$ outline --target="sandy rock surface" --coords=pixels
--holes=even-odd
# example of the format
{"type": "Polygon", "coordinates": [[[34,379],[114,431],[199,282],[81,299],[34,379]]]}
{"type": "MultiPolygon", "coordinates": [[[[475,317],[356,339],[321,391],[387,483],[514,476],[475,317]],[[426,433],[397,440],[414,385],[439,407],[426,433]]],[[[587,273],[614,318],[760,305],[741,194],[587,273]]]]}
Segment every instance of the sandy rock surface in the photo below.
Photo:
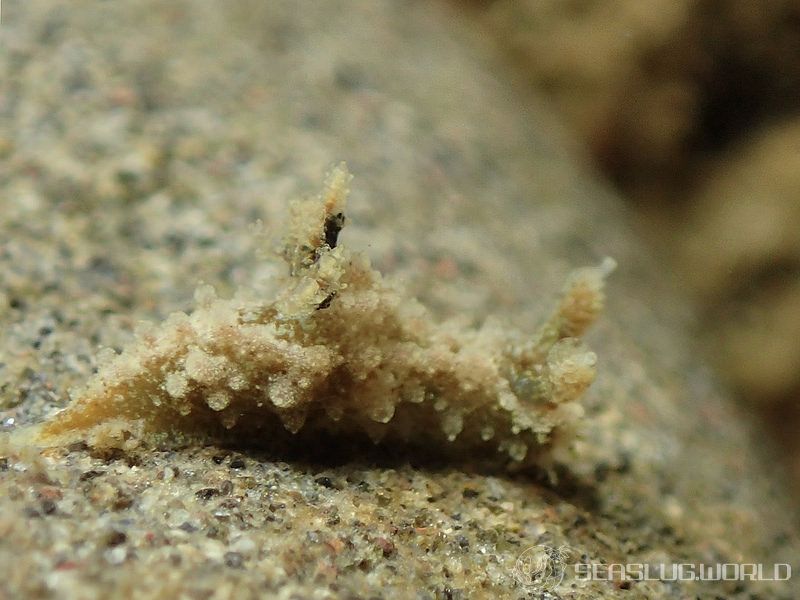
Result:
{"type": "MultiPolygon", "coordinates": [[[[5,430],[36,422],[68,403],[68,389],[87,380],[97,365],[97,346],[122,347],[140,319],[160,320],[175,309],[187,309],[200,279],[227,294],[247,280],[268,287],[283,264],[269,256],[270,244],[247,230],[256,218],[277,234],[287,199],[312,192],[331,163],[346,159],[355,175],[347,243],[366,250],[375,265],[442,317],[457,315],[477,323],[492,315],[517,329],[535,331],[569,270],[612,255],[620,266],[609,283],[607,313],[587,338],[598,355],[598,379],[587,394],[585,428],[571,452],[561,457],[557,483],[540,474],[485,470],[464,457],[444,461],[401,447],[377,448],[334,439],[324,456],[296,447],[278,455],[212,447],[119,454],[94,454],[79,444],[44,454],[0,447],[0,593],[12,597],[292,597],[528,597],[539,591],[515,578],[516,561],[531,546],[569,547],[571,562],[706,563],[795,561],[800,554],[782,491],[749,424],[733,410],[695,354],[686,328],[690,318],[667,278],[629,231],[622,206],[587,170],[557,122],[514,86],[481,40],[448,9],[423,3],[368,2],[316,3],[75,3],[66,10],[33,1],[4,7],[0,144],[4,218],[0,227],[0,406],[5,430]]],[[[796,597],[796,582],[580,582],[568,574],[549,597],[796,597]]]]}

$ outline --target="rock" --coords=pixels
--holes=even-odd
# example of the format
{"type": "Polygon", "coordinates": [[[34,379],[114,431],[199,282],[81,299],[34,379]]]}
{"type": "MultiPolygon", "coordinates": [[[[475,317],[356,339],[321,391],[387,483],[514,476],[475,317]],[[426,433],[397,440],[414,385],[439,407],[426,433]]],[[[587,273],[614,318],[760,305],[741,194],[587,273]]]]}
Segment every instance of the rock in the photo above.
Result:
{"type": "MultiPolygon", "coordinates": [[[[466,461],[438,462],[413,449],[367,450],[338,437],[324,456],[309,456],[302,447],[271,455],[239,448],[248,469],[231,470],[214,447],[98,454],[79,444],[45,454],[0,444],[0,456],[8,465],[0,481],[0,590],[9,597],[115,595],[146,598],[204,595],[281,596],[519,596],[544,590],[524,577],[526,550],[544,545],[551,560],[617,563],[791,563],[797,571],[798,547],[784,493],[745,417],[736,412],[695,353],[686,325],[692,317],[629,227],[621,203],[583,167],[558,121],[517,88],[477,32],[442,5],[367,0],[363,2],[171,3],[77,4],[61,11],[48,3],[26,2],[7,7],[2,70],[9,74],[2,101],[10,148],[2,167],[7,201],[0,227],[2,290],[9,303],[2,314],[3,410],[17,427],[36,422],[68,402],[67,390],[92,375],[96,346],[120,348],[131,339],[135,322],[189,307],[198,279],[229,295],[245,278],[269,289],[279,263],[257,257],[258,239],[238,233],[257,217],[273,228],[288,198],[314,191],[321,172],[345,159],[361,181],[350,202],[352,222],[341,236],[350,246],[366,248],[374,265],[390,277],[396,277],[437,315],[479,322],[491,315],[521,331],[533,330],[570,268],[613,256],[620,267],[608,283],[607,314],[587,337],[598,356],[598,379],[586,394],[587,423],[578,446],[559,457],[558,482],[481,468],[466,461]],[[44,518],[24,518],[41,487],[61,489],[57,512],[44,518]],[[126,542],[110,550],[97,532],[124,532],[126,542]],[[231,493],[194,496],[198,490],[218,490],[229,480],[231,493]],[[321,472],[338,484],[332,489],[315,482],[321,472]],[[246,553],[238,546],[244,530],[252,542],[246,553]],[[43,325],[54,330],[33,348],[43,325]]],[[[647,598],[699,596],[796,598],[796,582],[669,582],[618,582],[647,598]]],[[[606,581],[578,582],[571,570],[548,591],[576,599],[618,596],[620,588],[606,581]]]]}
{"type": "Polygon", "coordinates": [[[800,347],[796,344],[800,330],[800,316],[795,309],[800,298],[800,205],[797,201],[800,190],[800,121],[790,121],[755,134],[751,140],[718,160],[706,183],[691,200],[692,207],[681,237],[685,240],[679,261],[701,307],[718,315],[708,326],[717,342],[715,354],[723,371],[754,401],[773,401],[800,387],[800,347]]]}
{"type": "Polygon", "coordinates": [[[604,2],[547,0],[497,0],[478,4],[473,13],[511,59],[521,68],[522,76],[550,99],[591,149],[595,159],[612,178],[636,200],[650,204],[681,205],[686,189],[705,175],[701,166],[705,157],[746,136],[753,126],[795,111],[800,84],[800,53],[797,3],[787,0],[769,0],[756,5],[746,0],[609,0],[604,2]]]}

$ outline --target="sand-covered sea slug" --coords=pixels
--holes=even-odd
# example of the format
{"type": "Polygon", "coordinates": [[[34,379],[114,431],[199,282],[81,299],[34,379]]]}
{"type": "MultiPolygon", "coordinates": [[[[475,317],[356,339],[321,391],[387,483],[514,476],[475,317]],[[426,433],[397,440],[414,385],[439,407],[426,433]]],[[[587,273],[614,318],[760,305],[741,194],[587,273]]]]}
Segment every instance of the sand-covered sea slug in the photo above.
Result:
{"type": "Polygon", "coordinates": [[[594,379],[596,356],[578,339],[602,311],[604,279],[614,264],[609,258],[598,267],[576,270],[568,279],[556,307],[537,332],[529,334],[509,330],[491,321],[478,328],[465,328],[454,321],[437,322],[422,304],[402,292],[398,284],[377,272],[363,254],[350,250],[338,240],[345,218],[350,176],[343,164],[331,169],[320,195],[291,203],[282,252],[289,269],[280,294],[268,300],[253,300],[250,293],[220,299],[209,285],[197,289],[195,311],[174,313],[161,325],[139,333],[123,352],[110,358],[66,407],[42,423],[15,434],[30,444],[54,446],[80,441],[99,448],[132,448],[143,443],[158,446],[227,440],[257,447],[277,435],[367,436],[380,443],[416,443],[496,456],[504,464],[523,465],[539,462],[554,445],[567,443],[583,413],[579,398],[594,379]]]}

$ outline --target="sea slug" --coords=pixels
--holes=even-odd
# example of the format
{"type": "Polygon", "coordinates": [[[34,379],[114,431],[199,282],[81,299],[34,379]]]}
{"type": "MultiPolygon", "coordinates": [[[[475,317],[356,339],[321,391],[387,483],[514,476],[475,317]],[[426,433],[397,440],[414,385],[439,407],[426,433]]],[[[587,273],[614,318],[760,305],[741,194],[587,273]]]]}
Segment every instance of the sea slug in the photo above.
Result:
{"type": "Polygon", "coordinates": [[[210,286],[200,286],[195,295],[197,307],[191,314],[173,313],[161,326],[137,334],[132,344],[101,367],[68,407],[23,433],[33,444],[52,446],[81,441],[98,448],[132,448],[142,443],[160,446],[224,440],[257,447],[277,435],[367,436],[377,443],[416,443],[494,456],[506,464],[535,464],[556,443],[568,442],[584,411],[577,401],[594,379],[596,356],[578,339],[602,310],[604,278],[614,266],[610,258],[598,267],[576,270],[569,278],[554,312],[533,336],[506,330],[492,320],[477,329],[466,329],[452,322],[436,322],[424,307],[371,267],[369,259],[339,243],[339,232],[346,223],[345,208],[350,177],[343,164],[331,169],[321,195],[291,203],[282,254],[289,268],[283,291],[270,300],[254,301],[239,293],[232,299],[219,298],[210,286]]]}

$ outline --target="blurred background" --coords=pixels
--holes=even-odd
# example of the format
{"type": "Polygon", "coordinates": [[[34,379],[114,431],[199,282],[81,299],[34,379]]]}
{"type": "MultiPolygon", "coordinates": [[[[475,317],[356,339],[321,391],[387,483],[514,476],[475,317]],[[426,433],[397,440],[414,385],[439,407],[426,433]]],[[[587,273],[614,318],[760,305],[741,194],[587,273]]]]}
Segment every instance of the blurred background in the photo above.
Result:
{"type": "Polygon", "coordinates": [[[774,434],[784,449],[795,493],[800,495],[800,1],[788,0],[465,0],[463,6],[517,69],[520,79],[548,98],[583,141],[596,166],[630,203],[643,235],[668,266],[674,281],[696,303],[698,337],[712,364],[739,396],[742,406],[774,434]]]}

